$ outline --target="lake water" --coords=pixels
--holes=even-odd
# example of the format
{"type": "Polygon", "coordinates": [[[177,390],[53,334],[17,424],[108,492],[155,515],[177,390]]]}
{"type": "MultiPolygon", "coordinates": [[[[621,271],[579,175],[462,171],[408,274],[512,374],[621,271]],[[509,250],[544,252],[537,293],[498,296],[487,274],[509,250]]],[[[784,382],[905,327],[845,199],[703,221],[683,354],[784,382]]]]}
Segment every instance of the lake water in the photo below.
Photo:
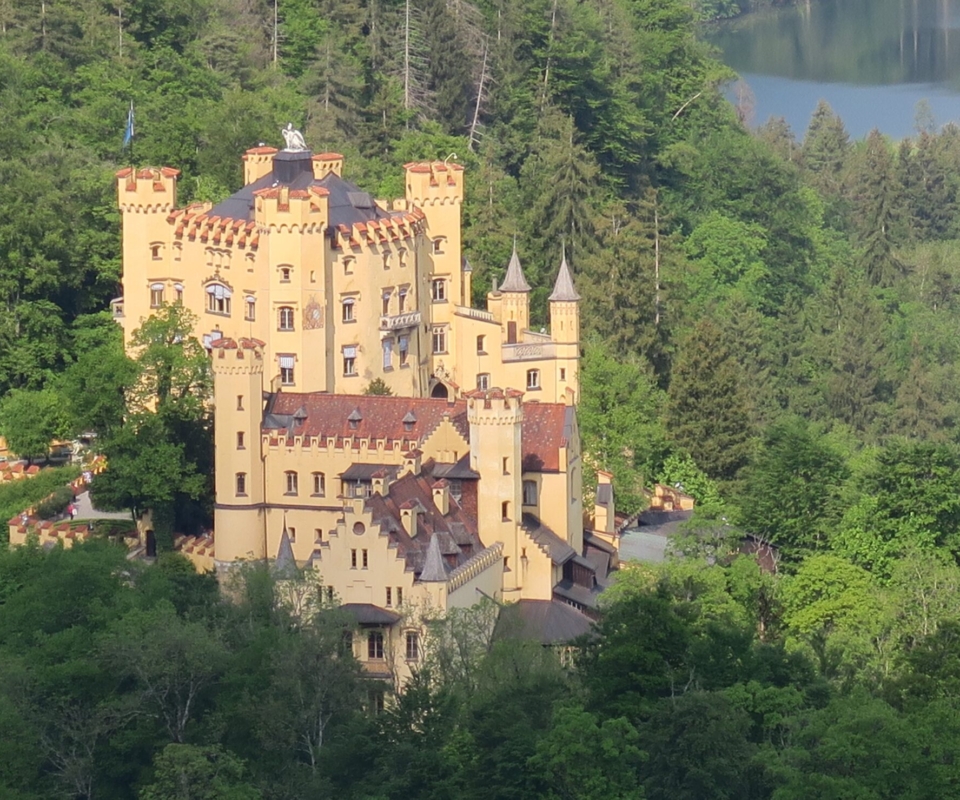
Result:
{"type": "Polygon", "coordinates": [[[759,125],[772,116],[783,116],[800,139],[819,100],[824,98],[844,121],[852,137],[862,137],[875,127],[894,138],[915,134],[918,103],[925,100],[936,125],[960,121],[960,0],[813,0],[809,4],[752,15],[708,31],[705,37],[722,51],[723,60],[738,73],[753,93],[752,125],[759,125]]]}

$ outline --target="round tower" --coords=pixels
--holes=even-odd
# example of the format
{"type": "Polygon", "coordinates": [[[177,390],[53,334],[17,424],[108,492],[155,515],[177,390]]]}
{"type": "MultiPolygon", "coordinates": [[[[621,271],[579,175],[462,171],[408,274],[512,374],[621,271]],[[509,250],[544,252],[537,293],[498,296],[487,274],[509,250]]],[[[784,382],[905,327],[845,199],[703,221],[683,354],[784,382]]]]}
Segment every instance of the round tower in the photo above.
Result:
{"type": "Polygon", "coordinates": [[[465,393],[470,436],[470,467],[481,475],[478,484],[477,511],[480,538],[487,548],[498,541],[504,545],[504,592],[507,599],[520,588],[518,531],[522,514],[522,464],[521,433],[523,418],[522,392],[511,389],[503,390],[495,388],[484,391],[476,390],[465,393]]]}
{"type": "Polygon", "coordinates": [[[579,397],[580,304],[581,299],[575,288],[570,270],[564,251],[555,284],[549,299],[551,338],[555,343],[558,396],[569,389],[574,393],[572,399],[575,403],[579,397]]]}
{"type": "Polygon", "coordinates": [[[261,432],[264,382],[264,342],[254,339],[235,340],[223,338],[212,343],[212,370],[214,375],[216,492],[215,519],[215,561],[219,570],[241,560],[263,560],[266,556],[266,535],[264,511],[265,487],[261,432]]]}

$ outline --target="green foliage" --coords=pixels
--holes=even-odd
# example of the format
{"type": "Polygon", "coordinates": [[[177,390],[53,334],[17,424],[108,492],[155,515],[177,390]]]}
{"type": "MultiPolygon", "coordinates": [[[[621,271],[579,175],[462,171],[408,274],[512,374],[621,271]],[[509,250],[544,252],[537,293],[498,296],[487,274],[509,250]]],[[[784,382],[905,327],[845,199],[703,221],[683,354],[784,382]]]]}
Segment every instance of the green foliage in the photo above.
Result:
{"type": "MultiPolygon", "coordinates": [[[[33,506],[56,490],[77,477],[80,473],[80,468],[70,466],[43,470],[37,475],[30,479],[0,484],[0,521],[6,522],[26,509],[33,506]]],[[[7,535],[5,524],[0,535],[0,540],[6,543],[7,535]]]]}
{"type": "Polygon", "coordinates": [[[155,780],[141,790],[139,800],[260,800],[262,794],[258,789],[243,780],[244,769],[241,761],[218,746],[203,747],[181,744],[168,744],[155,760],[155,780]]]}
{"type": "Polygon", "coordinates": [[[377,378],[373,380],[364,388],[363,393],[365,395],[388,396],[392,396],[393,392],[382,378],[377,378]]]}
{"type": "Polygon", "coordinates": [[[56,392],[49,389],[39,390],[16,390],[8,394],[0,403],[0,433],[6,437],[8,446],[13,453],[29,460],[46,457],[54,439],[62,437],[67,431],[67,424],[56,392]]]}
{"type": "Polygon", "coordinates": [[[61,486],[52,493],[49,497],[45,498],[37,504],[35,511],[37,517],[43,520],[51,519],[65,511],[69,505],[73,502],[74,498],[73,490],[68,486],[61,486]]]}

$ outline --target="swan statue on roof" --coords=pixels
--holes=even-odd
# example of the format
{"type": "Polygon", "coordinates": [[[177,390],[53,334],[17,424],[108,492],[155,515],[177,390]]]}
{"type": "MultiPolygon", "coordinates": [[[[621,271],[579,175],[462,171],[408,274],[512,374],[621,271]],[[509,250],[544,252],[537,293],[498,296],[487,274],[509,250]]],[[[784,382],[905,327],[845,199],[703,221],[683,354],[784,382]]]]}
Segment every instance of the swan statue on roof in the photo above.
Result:
{"type": "Polygon", "coordinates": [[[292,123],[288,123],[286,127],[281,130],[285,142],[285,146],[284,150],[288,152],[299,152],[306,151],[307,147],[302,133],[298,130],[294,129],[292,123]]]}

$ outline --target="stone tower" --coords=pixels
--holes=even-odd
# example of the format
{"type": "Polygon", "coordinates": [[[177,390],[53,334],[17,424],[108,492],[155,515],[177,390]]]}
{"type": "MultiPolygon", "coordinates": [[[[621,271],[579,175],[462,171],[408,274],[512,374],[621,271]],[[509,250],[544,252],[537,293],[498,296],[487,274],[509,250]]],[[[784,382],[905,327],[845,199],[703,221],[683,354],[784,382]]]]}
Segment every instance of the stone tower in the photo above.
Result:
{"type": "Polygon", "coordinates": [[[523,418],[522,392],[511,389],[503,390],[495,388],[486,391],[476,390],[465,393],[470,436],[470,467],[480,475],[477,503],[477,517],[479,522],[481,539],[489,546],[498,541],[504,545],[504,598],[518,599],[521,582],[519,568],[519,529],[522,513],[521,475],[522,469],[521,433],[523,418]]]}
{"type": "Polygon", "coordinates": [[[265,497],[265,479],[262,452],[261,426],[263,406],[264,342],[254,339],[222,339],[212,343],[216,417],[215,432],[216,470],[215,543],[215,562],[221,567],[239,560],[258,560],[267,557],[266,547],[264,507],[265,497]],[[221,469],[220,465],[230,465],[230,469],[221,469]]]}
{"type": "Polygon", "coordinates": [[[573,392],[572,402],[577,402],[579,395],[580,297],[575,288],[570,270],[564,252],[554,287],[549,299],[549,306],[551,337],[555,343],[557,378],[558,390],[564,392],[568,389],[573,392]]]}

